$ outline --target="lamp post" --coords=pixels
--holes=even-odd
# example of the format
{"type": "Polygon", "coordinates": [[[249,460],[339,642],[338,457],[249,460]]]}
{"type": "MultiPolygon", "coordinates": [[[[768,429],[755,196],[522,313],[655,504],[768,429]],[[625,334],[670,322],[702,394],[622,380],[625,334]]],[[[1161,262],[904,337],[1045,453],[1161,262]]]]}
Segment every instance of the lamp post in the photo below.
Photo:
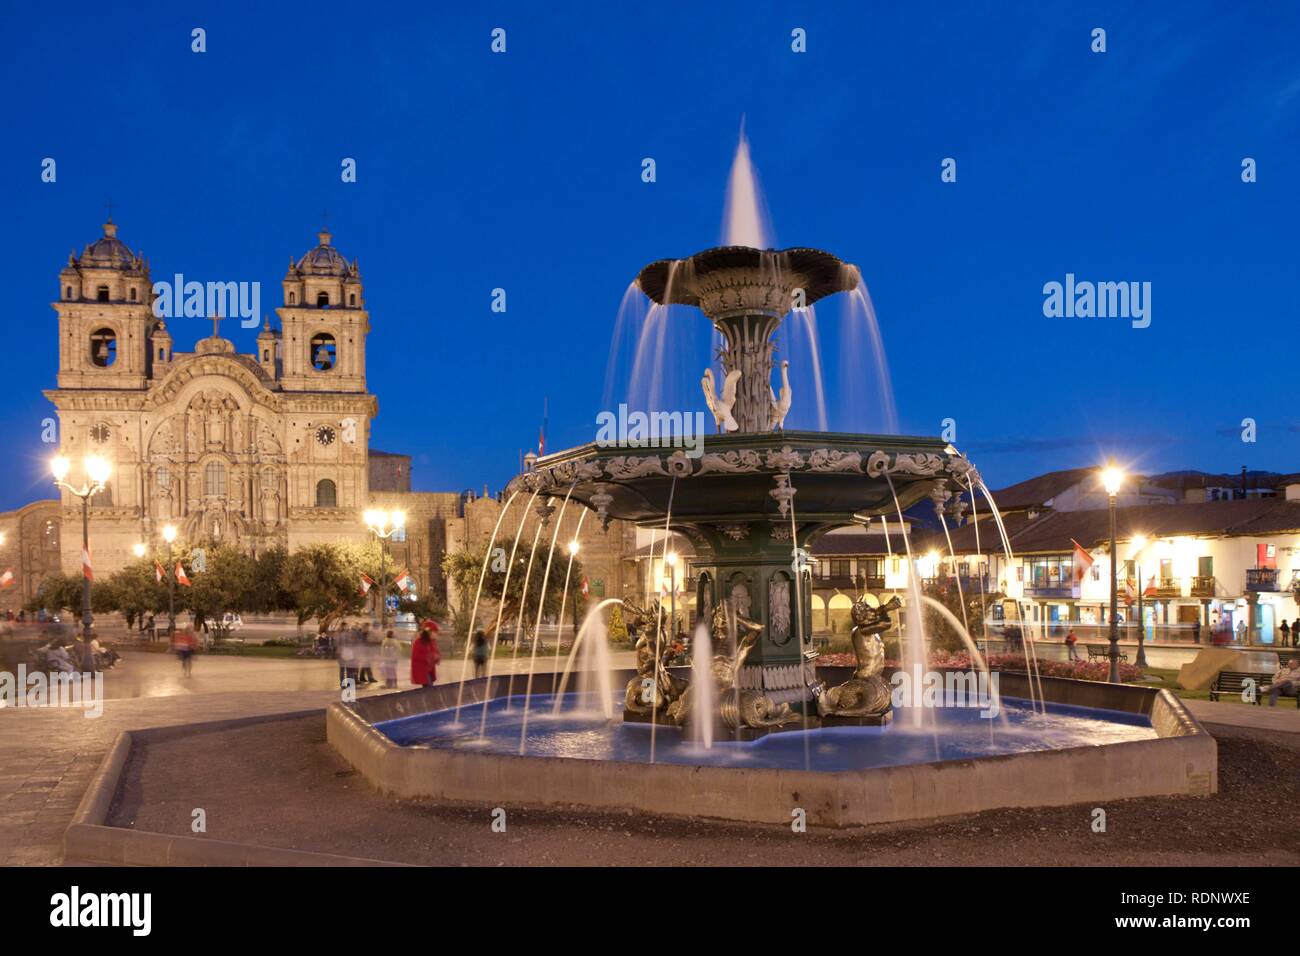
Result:
{"type": "Polygon", "coordinates": [[[1145,628],[1143,598],[1144,594],[1140,555],[1147,543],[1145,535],[1138,535],[1132,540],[1135,546],[1134,557],[1138,593],[1137,602],[1137,624],[1138,630],[1135,662],[1137,666],[1144,667],[1148,664],[1145,657],[1145,628]]]}
{"type": "Polygon", "coordinates": [[[1124,473],[1112,465],[1102,471],[1102,482],[1108,496],[1109,509],[1110,579],[1109,678],[1111,683],[1119,683],[1119,636],[1117,616],[1118,607],[1116,529],[1116,498],[1122,483],[1124,473]]]}
{"type": "Polygon", "coordinates": [[[167,545],[169,604],[168,635],[170,640],[175,630],[175,591],[176,575],[173,560],[173,543],[178,535],[175,526],[169,524],[163,527],[162,534],[167,545]]]}
{"type": "Polygon", "coordinates": [[[85,477],[80,487],[75,487],[66,480],[72,463],[66,456],[58,455],[50,462],[55,486],[65,490],[81,499],[83,516],[83,573],[82,606],[83,637],[88,645],[91,639],[92,618],[90,596],[90,557],[88,531],[88,516],[91,497],[104,488],[112,467],[106,458],[96,455],[87,456],[83,463],[85,477]]]}
{"type": "Polygon", "coordinates": [[[368,529],[380,541],[381,555],[381,575],[379,601],[380,605],[380,626],[382,632],[386,627],[387,598],[386,577],[386,546],[389,539],[404,527],[405,515],[401,510],[387,511],[376,508],[364,512],[363,519],[368,529]]]}
{"type": "MultiPolygon", "coordinates": [[[[569,542],[567,549],[570,556],[569,565],[569,573],[571,573],[572,565],[573,561],[580,549],[579,541],[575,538],[569,542]]],[[[578,614],[578,604],[576,596],[572,604],[573,610],[573,624],[574,640],[576,641],[579,629],[578,614]]],[[[562,621],[558,621],[557,633],[557,655],[560,638],[560,631],[558,628],[562,628],[562,621]]],[[[568,575],[566,572],[566,590],[568,586],[568,575]]]]}

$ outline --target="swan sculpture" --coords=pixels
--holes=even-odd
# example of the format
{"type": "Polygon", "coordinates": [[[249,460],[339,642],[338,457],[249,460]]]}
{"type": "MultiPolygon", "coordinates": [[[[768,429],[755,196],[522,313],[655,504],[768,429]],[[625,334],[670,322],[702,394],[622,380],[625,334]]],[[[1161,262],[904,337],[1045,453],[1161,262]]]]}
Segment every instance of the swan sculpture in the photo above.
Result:
{"type": "Polygon", "coordinates": [[[701,382],[707,405],[720,431],[734,432],[739,430],[738,424],[732,415],[732,409],[736,401],[738,383],[742,372],[738,369],[728,372],[724,380],[722,393],[719,397],[716,392],[714,375],[711,368],[706,368],[701,382]]]}

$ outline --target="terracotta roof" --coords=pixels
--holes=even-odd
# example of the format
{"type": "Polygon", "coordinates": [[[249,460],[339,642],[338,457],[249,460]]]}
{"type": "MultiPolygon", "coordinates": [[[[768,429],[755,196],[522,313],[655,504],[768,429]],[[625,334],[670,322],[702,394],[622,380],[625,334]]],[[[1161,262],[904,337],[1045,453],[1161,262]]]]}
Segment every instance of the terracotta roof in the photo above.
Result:
{"type": "Polygon", "coordinates": [[[1000,510],[1042,505],[1068,489],[1084,481],[1099,470],[1095,467],[1086,467],[1049,472],[992,492],[992,496],[1000,510]]]}

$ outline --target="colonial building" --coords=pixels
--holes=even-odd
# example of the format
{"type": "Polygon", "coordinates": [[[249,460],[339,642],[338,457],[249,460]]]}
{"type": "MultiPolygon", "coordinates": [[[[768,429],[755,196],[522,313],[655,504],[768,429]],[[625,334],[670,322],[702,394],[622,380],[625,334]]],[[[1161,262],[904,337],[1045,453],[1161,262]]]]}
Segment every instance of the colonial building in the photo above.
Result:
{"type": "MultiPolygon", "coordinates": [[[[174,524],[185,543],[224,542],[255,552],[259,549],[365,537],[360,514],[369,505],[367,441],[377,402],[366,386],[365,345],[369,324],[359,270],[332,245],[329,232],[320,232],[318,245],[291,263],[283,282],[278,329],[265,321],[255,355],[239,355],[214,320],[212,334],[197,341],[191,351],[177,350],[180,327],[155,316],[149,262],[118,239],[116,226],[109,221],[102,236],[71,257],[59,277],[57,387],[45,393],[57,410],[61,452],[72,460],[74,479],[83,457],[95,452],[113,463],[110,484],[93,502],[90,527],[95,571],[108,573],[130,561],[135,543],[158,541],[163,525],[174,524]]],[[[61,545],[64,570],[80,565],[80,535],[66,534],[61,545]]],[[[80,519],[80,500],[64,491],[64,520],[74,527],[80,519]]]]}

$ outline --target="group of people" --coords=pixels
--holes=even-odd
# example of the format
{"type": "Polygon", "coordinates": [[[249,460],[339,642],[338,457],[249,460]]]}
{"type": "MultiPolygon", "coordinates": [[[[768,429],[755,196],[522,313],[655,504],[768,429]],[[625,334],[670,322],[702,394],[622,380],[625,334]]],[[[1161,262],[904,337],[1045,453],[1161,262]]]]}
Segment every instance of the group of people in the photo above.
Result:
{"type": "Polygon", "coordinates": [[[45,667],[52,671],[64,673],[93,673],[114,668],[120,660],[120,656],[116,650],[100,641],[97,635],[92,631],[89,643],[82,637],[56,636],[38,648],[37,652],[43,659],[45,667]]]}
{"type": "Polygon", "coordinates": [[[1286,647],[1289,641],[1291,647],[1300,647],[1300,619],[1298,619],[1292,624],[1288,624],[1287,620],[1282,621],[1279,628],[1280,636],[1279,646],[1286,647]]]}
{"type": "MultiPolygon", "coordinates": [[[[402,653],[401,645],[392,629],[387,629],[381,641],[368,621],[357,626],[342,621],[338,631],[331,635],[322,634],[318,640],[324,641],[332,637],[338,660],[340,685],[358,687],[383,682],[385,689],[397,689],[398,663],[402,653]]],[[[437,680],[437,665],[442,661],[437,641],[439,625],[430,619],[421,623],[416,639],[412,642],[410,654],[410,680],[418,686],[432,686],[437,680]]]]}

